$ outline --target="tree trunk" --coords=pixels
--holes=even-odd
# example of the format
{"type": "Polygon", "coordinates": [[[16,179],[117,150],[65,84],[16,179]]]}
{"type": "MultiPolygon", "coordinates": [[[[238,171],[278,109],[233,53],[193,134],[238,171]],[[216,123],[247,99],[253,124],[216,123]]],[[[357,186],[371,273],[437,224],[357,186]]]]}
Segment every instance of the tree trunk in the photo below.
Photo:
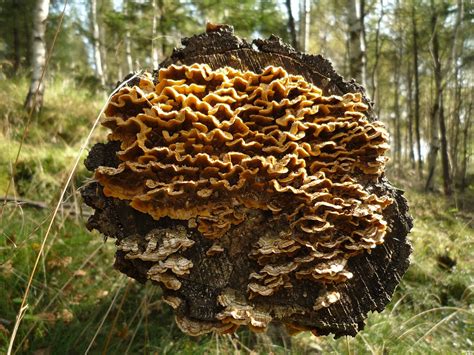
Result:
{"type": "Polygon", "coordinates": [[[394,94],[394,124],[395,128],[394,147],[394,155],[397,171],[398,176],[402,175],[401,174],[401,167],[402,163],[401,158],[401,144],[402,140],[401,133],[401,122],[400,97],[400,69],[399,67],[400,63],[398,57],[396,61],[395,59],[396,68],[394,68],[394,79],[395,83],[394,94]]]}
{"type": "MultiPolygon", "coordinates": [[[[397,173],[400,177],[402,168],[401,149],[402,151],[401,122],[402,120],[400,106],[400,94],[401,82],[400,82],[402,62],[403,62],[403,46],[399,45],[397,48],[394,60],[395,67],[393,71],[394,75],[395,89],[394,97],[395,129],[395,150],[394,154],[395,160],[397,167],[397,173]]],[[[397,42],[402,44],[402,30],[400,27],[400,21],[397,26],[397,42]]],[[[400,13],[400,5],[398,0],[396,2],[396,14],[400,13]]]]}
{"type": "Polygon", "coordinates": [[[438,152],[440,147],[438,127],[439,125],[439,117],[441,91],[442,89],[440,83],[441,69],[439,59],[439,44],[437,34],[437,13],[434,7],[433,1],[431,1],[432,7],[431,22],[432,36],[431,51],[434,67],[433,71],[434,75],[435,85],[433,104],[431,111],[430,130],[430,144],[428,156],[428,174],[425,186],[425,191],[430,191],[434,190],[434,182],[437,159],[438,152]]]}
{"type": "Polygon", "coordinates": [[[32,75],[31,82],[24,106],[29,111],[38,112],[42,109],[45,86],[44,81],[44,74],[46,62],[46,46],[45,39],[46,23],[49,11],[49,0],[38,0],[34,13],[33,24],[32,59],[31,57],[32,69],[32,75]]]}
{"type": "Polygon", "coordinates": [[[12,2],[13,14],[12,12],[13,22],[12,30],[13,48],[13,73],[16,74],[20,66],[21,57],[20,50],[20,40],[19,36],[20,26],[19,19],[20,21],[20,13],[18,4],[16,0],[11,0],[12,2]]]}
{"type": "Polygon", "coordinates": [[[360,12],[364,8],[363,3],[364,0],[360,0],[359,7],[357,0],[348,0],[347,9],[347,14],[349,30],[348,42],[349,60],[349,68],[351,77],[355,79],[360,83],[365,84],[365,51],[364,42],[362,38],[364,30],[363,29],[363,16],[360,12]]]}
{"type": "Polygon", "coordinates": [[[295,21],[293,15],[292,11],[291,0],[286,0],[286,2],[285,2],[288,14],[288,28],[290,35],[291,44],[297,51],[299,48],[297,38],[295,21]]]}
{"type": "Polygon", "coordinates": [[[366,0],[359,0],[359,19],[361,31],[361,44],[362,66],[362,85],[365,86],[367,85],[367,43],[365,26],[366,4],[366,0]]]}
{"type": "Polygon", "coordinates": [[[464,45],[464,40],[459,44],[458,36],[462,25],[464,9],[462,0],[458,0],[456,22],[453,34],[453,42],[451,64],[454,68],[453,78],[454,78],[453,100],[452,125],[452,133],[450,137],[451,141],[451,161],[453,164],[452,176],[455,183],[459,182],[459,166],[458,162],[459,146],[459,139],[461,128],[461,119],[460,115],[462,103],[461,90],[462,86],[461,83],[462,77],[461,72],[462,64],[462,57],[464,45]]]}
{"type": "Polygon", "coordinates": [[[419,80],[418,57],[418,37],[416,17],[414,1],[412,3],[411,15],[412,19],[413,51],[413,64],[414,82],[415,86],[414,90],[415,106],[415,110],[414,114],[415,118],[415,128],[416,138],[418,174],[420,179],[424,178],[423,177],[423,161],[421,151],[421,139],[420,116],[420,89],[419,80]]]}
{"type": "Polygon", "coordinates": [[[26,51],[25,56],[26,61],[25,64],[26,67],[30,67],[32,66],[32,62],[31,61],[33,56],[32,52],[33,46],[33,34],[31,28],[31,18],[28,13],[27,8],[23,2],[22,11],[23,9],[22,19],[23,31],[24,39],[26,44],[25,47],[26,51]]]}
{"type": "Polygon", "coordinates": [[[470,135],[469,135],[471,127],[471,122],[472,118],[471,118],[473,103],[472,99],[466,111],[463,133],[463,146],[462,159],[460,185],[460,190],[463,192],[468,185],[467,180],[467,169],[470,158],[469,149],[469,139],[470,135]]]}
{"type": "Polygon", "coordinates": [[[102,57],[100,41],[100,31],[97,16],[97,0],[90,0],[90,22],[92,33],[93,51],[94,55],[95,71],[96,76],[99,80],[102,87],[105,87],[105,74],[104,76],[102,57]]]}
{"type": "Polygon", "coordinates": [[[152,0],[152,9],[153,13],[152,22],[152,65],[154,70],[158,69],[159,65],[159,57],[158,46],[156,45],[157,41],[156,42],[157,32],[157,11],[162,11],[162,9],[158,9],[157,2],[157,0],[152,0]]]}
{"type": "MultiPolygon", "coordinates": [[[[248,250],[264,236],[276,240],[286,227],[273,221],[272,213],[253,208],[249,218],[231,228],[218,241],[222,250],[216,255],[208,253],[215,240],[210,240],[199,233],[192,224],[168,217],[157,220],[130,207],[127,201],[104,196],[102,185],[94,180],[82,190],[84,201],[95,209],[95,215],[88,220],[88,228],[95,228],[112,237],[117,238],[117,245],[137,236],[142,243],[147,243],[146,235],[161,235],[171,238],[192,239],[192,246],[181,255],[193,264],[189,274],[179,278],[180,285],[175,291],[165,287],[163,292],[166,300],[175,307],[178,324],[187,332],[194,335],[214,329],[222,330],[218,316],[223,309],[222,304],[235,297],[240,298],[240,306],[248,315],[255,311],[263,317],[270,313],[273,320],[285,323],[293,330],[312,330],[314,334],[354,335],[362,329],[368,312],[383,310],[408,266],[411,249],[406,236],[412,224],[402,192],[392,187],[383,176],[364,183],[369,185],[370,192],[393,199],[393,203],[383,211],[383,216],[390,228],[382,245],[378,245],[369,252],[349,258],[348,267],[353,276],[346,282],[329,286],[340,294],[340,298],[327,301],[332,305],[322,306],[314,300],[326,302],[325,296],[327,291],[323,283],[292,279],[294,286],[290,289],[282,289],[272,296],[259,296],[247,299],[249,277],[258,267],[248,250]]],[[[272,36],[267,40],[255,40],[251,43],[236,38],[230,27],[222,27],[184,40],[185,48],[176,49],[160,66],[166,67],[172,64],[190,65],[196,63],[206,63],[214,70],[227,66],[259,73],[269,65],[281,66],[289,72],[303,76],[307,81],[321,88],[324,95],[342,95],[349,92],[363,93],[363,88],[352,82],[346,82],[334,70],[331,63],[320,56],[304,55],[295,51],[276,37],[272,36]]],[[[112,141],[106,144],[99,143],[93,147],[85,163],[91,172],[100,166],[116,167],[120,162],[115,154],[120,148],[120,143],[112,141]]],[[[147,281],[147,275],[153,263],[135,258],[127,258],[125,249],[117,250],[115,267],[124,273],[142,282],[147,281]]],[[[364,96],[363,100],[369,107],[367,115],[369,121],[375,120],[370,102],[364,96]]],[[[128,108],[135,114],[144,108],[132,104],[128,108]]],[[[127,85],[139,85],[139,79],[127,85]]]]}
{"type": "Polygon", "coordinates": [[[407,83],[407,94],[408,116],[408,160],[412,169],[414,170],[416,169],[414,149],[413,128],[414,124],[413,119],[414,111],[413,106],[414,108],[413,99],[413,77],[410,65],[412,63],[408,63],[406,79],[407,83]]]}
{"type": "Polygon", "coordinates": [[[433,33],[432,40],[432,56],[434,69],[435,89],[435,93],[434,104],[432,114],[432,133],[430,150],[429,169],[429,173],[426,185],[426,189],[432,189],[434,184],[434,174],[436,163],[437,152],[441,147],[441,156],[442,166],[443,188],[444,194],[448,197],[452,192],[452,183],[449,164],[446,127],[445,123],[442,76],[442,71],[439,50],[438,27],[438,14],[434,4],[434,0],[431,0],[431,7],[432,10],[431,23],[433,33]],[[438,127],[441,138],[441,146],[439,142],[438,127]]]}
{"type": "MultiPolygon", "coordinates": [[[[381,23],[385,14],[383,0],[380,0],[380,14],[377,23],[375,35],[375,42],[374,63],[371,74],[371,84],[372,94],[371,96],[374,101],[378,96],[378,91],[376,77],[378,74],[378,66],[381,46],[380,43],[380,31],[381,23]]],[[[379,103],[377,99],[377,105],[380,106],[380,101],[379,103]]]]}
{"type": "Polygon", "coordinates": [[[124,0],[123,5],[123,9],[126,20],[126,30],[124,39],[125,51],[126,72],[131,73],[134,71],[133,60],[131,50],[131,43],[130,34],[129,23],[131,22],[128,16],[129,16],[129,0],[124,0]]]}
{"type": "Polygon", "coordinates": [[[448,149],[447,132],[445,119],[444,108],[444,103],[443,92],[441,91],[440,101],[439,116],[439,123],[441,139],[441,153],[443,176],[443,188],[445,196],[450,196],[453,191],[453,183],[452,179],[450,163],[448,149]]]}
{"type": "Polygon", "coordinates": [[[300,21],[303,23],[302,40],[301,51],[306,52],[310,51],[309,50],[310,30],[311,5],[310,0],[303,0],[303,16],[300,21]]]}

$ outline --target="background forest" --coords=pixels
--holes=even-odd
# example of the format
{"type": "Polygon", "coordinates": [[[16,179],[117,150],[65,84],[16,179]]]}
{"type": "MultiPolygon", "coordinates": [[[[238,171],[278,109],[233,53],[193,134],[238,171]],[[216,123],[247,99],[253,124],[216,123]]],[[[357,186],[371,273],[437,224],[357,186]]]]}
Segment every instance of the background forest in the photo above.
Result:
{"type": "MultiPolygon", "coordinates": [[[[6,352],[13,337],[12,353],[212,353],[397,353],[466,353],[474,351],[474,225],[473,105],[474,93],[474,3],[469,0],[75,0],[0,0],[0,279],[0,353],[6,352]],[[392,135],[388,176],[395,185],[405,190],[416,224],[410,236],[414,249],[411,266],[385,312],[369,315],[366,329],[354,338],[319,338],[303,333],[291,339],[273,334],[254,335],[243,329],[233,336],[186,337],[175,325],[169,307],[160,300],[160,290],[150,285],[143,286],[126,279],[112,269],[114,242],[104,242],[97,233],[87,231],[84,223],[90,211],[82,208],[78,190],[90,176],[81,164],[88,151],[80,150],[110,92],[126,74],[144,68],[155,69],[184,37],[203,32],[207,21],[231,24],[239,36],[249,39],[275,34],[299,50],[323,55],[332,61],[338,73],[362,83],[375,104],[375,110],[392,135]],[[15,328],[17,314],[21,314],[21,323],[15,328]]],[[[90,144],[106,138],[105,128],[93,130],[90,144]]]]}

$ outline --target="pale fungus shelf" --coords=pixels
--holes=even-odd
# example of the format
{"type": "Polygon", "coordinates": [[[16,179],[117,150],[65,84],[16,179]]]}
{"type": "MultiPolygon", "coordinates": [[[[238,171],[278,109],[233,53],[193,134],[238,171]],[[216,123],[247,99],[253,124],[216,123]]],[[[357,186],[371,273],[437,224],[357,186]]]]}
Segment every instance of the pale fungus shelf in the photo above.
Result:
{"type": "MultiPolygon", "coordinates": [[[[163,299],[175,309],[177,325],[187,334],[198,335],[213,331],[229,333],[244,325],[255,331],[265,331],[273,319],[286,325],[291,332],[310,330],[317,334],[353,334],[362,327],[367,310],[382,310],[397,282],[372,286],[381,269],[397,262],[392,237],[401,238],[398,255],[403,257],[388,279],[399,279],[407,267],[410,248],[405,238],[411,223],[402,196],[384,180],[388,135],[382,124],[374,119],[370,106],[360,90],[335,92],[330,76],[320,82],[288,71],[289,65],[244,65],[249,54],[259,58],[260,53],[233,36],[225,26],[186,41],[199,60],[186,59],[187,47],[174,53],[171,59],[180,56],[179,64],[170,63],[154,73],[143,72],[133,83],[120,89],[108,104],[102,124],[110,130],[108,145],[96,145],[85,164],[94,172],[95,182],[82,192],[86,202],[97,210],[87,225],[117,239],[116,268],[142,282],[149,280],[163,287],[163,299]],[[354,305],[353,287],[364,283],[372,303],[352,312],[345,307],[354,305]],[[203,41],[217,53],[204,55],[188,43],[203,41]],[[236,47],[232,51],[224,41],[218,48],[211,40],[216,34],[221,42],[227,36],[236,47]],[[387,265],[373,266],[370,260],[385,252],[387,265]],[[371,274],[364,275],[359,267],[372,269],[371,274]],[[225,60],[218,56],[231,52],[225,60]]],[[[281,48],[274,53],[274,63],[283,64],[281,48]]],[[[338,77],[334,72],[320,74],[338,77]]]]}

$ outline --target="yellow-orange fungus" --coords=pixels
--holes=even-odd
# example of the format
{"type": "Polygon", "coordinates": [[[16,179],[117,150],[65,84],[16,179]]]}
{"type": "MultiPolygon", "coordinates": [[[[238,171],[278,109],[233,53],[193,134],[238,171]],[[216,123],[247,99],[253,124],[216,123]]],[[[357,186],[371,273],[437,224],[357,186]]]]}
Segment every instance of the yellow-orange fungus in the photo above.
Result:
{"type": "MultiPolygon", "coordinates": [[[[117,168],[99,166],[94,176],[104,188],[104,195],[128,201],[134,209],[148,214],[157,220],[164,217],[189,221],[205,238],[216,239],[215,245],[208,251],[209,256],[223,252],[218,241],[229,229],[245,220],[249,210],[259,209],[287,220],[290,231],[272,238],[261,236],[249,252],[251,257],[259,263],[260,269],[249,276],[248,297],[270,296],[282,288],[292,287],[291,279],[305,279],[327,283],[343,282],[352,276],[346,265],[350,257],[384,242],[387,227],[382,212],[392,202],[389,197],[378,196],[366,189],[367,184],[377,180],[383,172],[386,159],[384,154],[388,148],[386,133],[380,122],[369,122],[364,112],[368,109],[359,93],[349,93],[342,96],[325,96],[320,89],[300,76],[291,75],[279,67],[267,67],[261,72],[242,71],[227,67],[215,70],[206,65],[194,64],[190,66],[171,66],[161,69],[155,78],[150,74],[145,74],[136,86],[122,88],[113,97],[106,110],[102,123],[111,130],[109,140],[120,141],[121,147],[118,156],[121,162],[117,168]]],[[[191,260],[171,255],[179,249],[189,248],[194,242],[184,236],[178,240],[170,240],[152,233],[148,242],[161,238],[149,252],[138,252],[132,236],[121,241],[118,249],[128,253],[127,257],[157,262],[148,272],[148,277],[161,282],[173,291],[180,288],[179,275],[186,275],[193,266],[191,260]]],[[[224,308],[219,317],[229,332],[234,325],[245,324],[256,329],[264,329],[271,319],[268,315],[260,314],[239,301],[232,303],[233,295],[225,295],[219,300],[224,308]]],[[[319,298],[314,309],[325,307],[339,299],[335,293],[319,298]]],[[[181,327],[189,328],[194,326],[183,321],[181,327]]]]}

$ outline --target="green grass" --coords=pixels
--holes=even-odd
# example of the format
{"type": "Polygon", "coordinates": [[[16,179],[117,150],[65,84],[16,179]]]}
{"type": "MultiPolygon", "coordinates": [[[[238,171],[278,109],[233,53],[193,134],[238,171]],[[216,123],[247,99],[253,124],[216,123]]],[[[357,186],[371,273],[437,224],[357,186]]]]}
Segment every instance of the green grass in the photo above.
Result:
{"type": "MultiPolygon", "coordinates": [[[[410,236],[413,246],[412,264],[395,293],[393,300],[384,312],[369,315],[365,329],[354,338],[315,337],[305,333],[293,337],[291,349],[276,338],[265,335],[255,335],[242,328],[233,336],[208,335],[196,338],[185,336],[175,325],[170,307],[161,301],[159,288],[130,281],[113,269],[114,242],[110,240],[104,243],[100,235],[88,232],[85,227],[85,218],[59,213],[50,235],[27,301],[29,307],[19,329],[15,344],[18,353],[49,352],[53,354],[82,354],[91,345],[91,353],[102,353],[110,336],[109,353],[141,353],[188,354],[241,353],[312,354],[321,352],[351,354],[463,353],[474,348],[474,259],[473,207],[464,201],[474,201],[474,191],[469,190],[461,198],[448,201],[438,195],[427,195],[410,188],[406,194],[416,223],[410,236]],[[449,260],[452,267],[442,264],[443,260],[449,260]]],[[[59,77],[48,83],[45,111],[31,122],[30,131],[21,152],[11,194],[55,204],[80,145],[100,108],[101,98],[92,96],[68,79],[59,77]],[[75,95],[69,95],[72,87],[75,95]]],[[[49,223],[51,209],[39,210],[11,203],[5,208],[0,227],[0,352],[5,352],[17,312],[34,262],[49,223]]],[[[21,109],[21,100],[26,92],[26,80],[16,82],[0,81],[0,114],[2,118],[0,139],[0,194],[5,194],[11,167],[26,121],[21,109]]],[[[81,166],[67,195],[68,202],[77,201],[77,189],[89,175],[81,166]]],[[[96,137],[105,138],[105,130],[98,130],[96,137]]]]}
{"type": "MultiPolygon", "coordinates": [[[[44,100],[44,107],[40,115],[34,115],[27,126],[28,116],[21,106],[28,90],[27,81],[23,78],[15,81],[7,80],[0,81],[0,152],[0,194],[5,194],[12,171],[12,166],[16,156],[24,130],[28,126],[28,135],[22,147],[15,173],[15,183],[9,191],[9,195],[18,194],[29,198],[49,201],[57,195],[71,168],[80,146],[87,135],[101,107],[103,96],[90,94],[88,90],[80,87],[71,79],[59,76],[47,82],[47,88],[44,100]]],[[[76,174],[75,187],[80,186],[85,178],[86,174],[85,168],[81,165],[76,174]]],[[[105,137],[105,130],[98,130],[92,138],[105,137]]]]}

